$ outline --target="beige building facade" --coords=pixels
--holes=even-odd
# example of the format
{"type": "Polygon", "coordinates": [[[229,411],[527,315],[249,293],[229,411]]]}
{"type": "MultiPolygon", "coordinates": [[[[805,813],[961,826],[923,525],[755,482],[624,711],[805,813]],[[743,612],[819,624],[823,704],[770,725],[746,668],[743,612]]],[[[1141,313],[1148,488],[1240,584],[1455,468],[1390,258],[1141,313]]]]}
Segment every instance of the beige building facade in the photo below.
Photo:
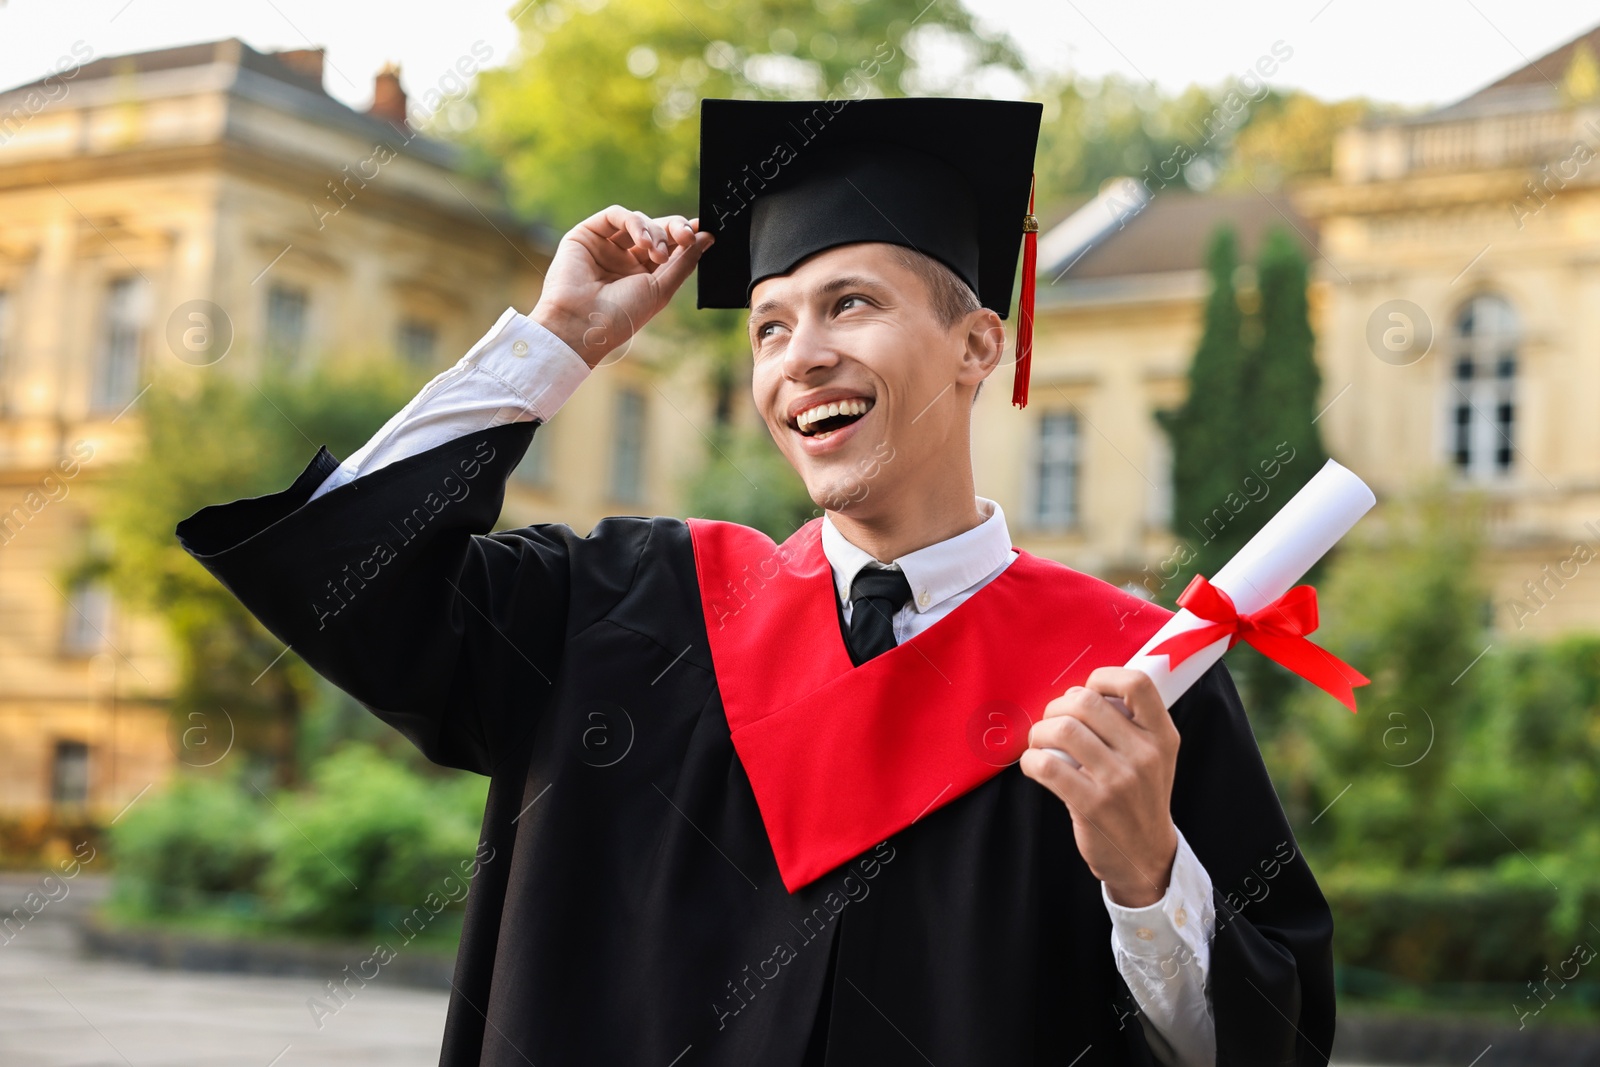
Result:
{"type": "MultiPolygon", "coordinates": [[[[1457,103],[1417,116],[1348,129],[1337,140],[1332,176],[1276,194],[1193,194],[1116,182],[1041,240],[1037,342],[1031,404],[1019,414],[998,389],[980,398],[979,480],[1013,515],[1019,543],[1118,582],[1162,593],[1163,563],[1196,532],[1170,529],[1170,458],[1154,413],[1182,402],[1208,288],[1202,260],[1213,227],[1227,221],[1240,235],[1242,262],[1251,262],[1266,226],[1279,223],[1297,234],[1312,264],[1311,315],[1323,385],[1318,422],[1329,453],[1368,480],[1383,501],[1436,478],[1485,493],[1491,503],[1489,571],[1496,628],[1507,638],[1600,627],[1600,187],[1600,32],[1600,27],[1457,103]]],[[[1270,492],[1255,507],[1276,508],[1270,492]]]]}
{"type": "MultiPolygon", "coordinates": [[[[266,54],[232,39],[115,58],[75,48],[47,79],[0,93],[0,818],[112,817],[178,763],[168,706],[176,663],[160,623],[124,609],[97,586],[68,586],[61,572],[97,535],[92,496],[138,448],[145,391],[184,388],[202,374],[257,375],[271,362],[292,367],[379,355],[407,362],[420,384],[455,361],[507,307],[531,308],[555,237],[517,224],[497,187],[466,174],[455,148],[418,131],[452,104],[455,87],[497,58],[477,47],[408,98],[394,69],[378,74],[371,109],[355,112],[325,93],[320,50],[266,54]],[[192,341],[230,335],[225,357],[192,341]]],[[[1002,502],[1021,546],[1146,592],[1162,591],[1163,566],[1186,533],[1171,529],[1169,451],[1154,414],[1182,402],[1206,296],[1203,250],[1218,223],[1234,225],[1248,263],[1268,225],[1289,226],[1312,261],[1311,312],[1323,382],[1321,426],[1327,448],[1389,498],[1438,475],[1487,492],[1493,502],[1491,570],[1497,625],[1510,636],[1596,627],[1600,615],[1600,298],[1600,29],[1448,108],[1343,132],[1330,178],[1280,193],[1198,195],[1119,181],[1042,237],[1032,402],[1020,413],[1009,405],[1009,367],[978,400],[974,449],[979,491],[1002,502]]],[[[682,486],[704,457],[712,403],[692,361],[665,361],[645,337],[568,401],[511,481],[502,525],[563,520],[584,531],[608,513],[683,514],[682,486]]]]}
{"type": "MultiPolygon", "coordinates": [[[[393,68],[377,75],[372,108],[356,112],[325,93],[320,49],[264,54],[236,39],[117,57],[96,57],[81,43],[45,79],[0,93],[0,818],[110,817],[173,768],[179,750],[166,708],[176,665],[160,623],[123,609],[99,586],[68,587],[61,574],[95,534],[93,495],[140,446],[142,398],[148,390],[186,390],[203,374],[259,375],[269,362],[288,368],[376,356],[405,361],[419,386],[460,357],[509,306],[531,309],[556,237],[515,222],[498,187],[466,173],[457,149],[420,131],[494,56],[481,43],[408,99],[393,68]]],[[[504,523],[563,520],[585,531],[604,514],[675,512],[682,478],[701,458],[700,438],[683,424],[709,421],[702,391],[681,372],[663,372],[642,340],[626,358],[595,377],[550,424],[510,485],[504,523]]]]}

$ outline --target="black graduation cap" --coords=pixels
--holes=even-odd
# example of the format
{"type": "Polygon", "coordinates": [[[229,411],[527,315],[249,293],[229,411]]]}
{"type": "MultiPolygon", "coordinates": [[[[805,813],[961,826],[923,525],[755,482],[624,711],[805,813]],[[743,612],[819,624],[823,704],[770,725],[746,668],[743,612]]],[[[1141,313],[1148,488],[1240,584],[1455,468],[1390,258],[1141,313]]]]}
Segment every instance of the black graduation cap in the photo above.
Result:
{"type": "Polygon", "coordinates": [[[699,209],[700,227],[717,237],[698,266],[698,305],[703,308],[746,308],[753,285],[765,277],[786,273],[807,256],[843,244],[868,241],[903,245],[939,259],[970,285],[984,306],[1008,317],[1019,245],[1025,247],[1014,404],[1025,405],[1031,348],[1035,223],[1032,216],[1032,173],[1043,105],[1033,102],[946,98],[780,101],[712,99],[702,100],[699,209]]]}

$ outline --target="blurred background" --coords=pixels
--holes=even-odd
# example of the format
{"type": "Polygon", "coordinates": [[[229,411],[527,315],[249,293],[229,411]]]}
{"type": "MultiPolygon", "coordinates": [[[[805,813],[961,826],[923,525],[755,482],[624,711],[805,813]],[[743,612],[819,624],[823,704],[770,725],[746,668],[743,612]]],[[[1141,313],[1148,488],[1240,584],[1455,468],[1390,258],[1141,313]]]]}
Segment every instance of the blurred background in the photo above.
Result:
{"type": "MultiPolygon", "coordinates": [[[[434,5],[0,0],[0,994],[0,1063],[435,1063],[461,900],[446,880],[473,854],[487,783],[433,767],[274,640],[175,543],[173,525],[201,506],[282,489],[322,445],[346,456],[512,306],[527,312],[561,232],[607,203],[694,216],[699,99],[976,95],[1041,100],[1037,341],[1028,408],[1009,406],[1009,365],[976,407],[977,488],[1004,506],[1016,543],[1169,605],[1194,573],[1212,573],[1330,456],[1376,489],[1381,506],[1316,572],[1326,622],[1316,639],[1372,677],[1356,717],[1243,646],[1229,656],[1282,800],[1336,914],[1341,1063],[1600,1063],[1600,1056],[1600,463],[1600,17],[1589,3],[1240,1],[1178,7],[1022,0],[466,0],[434,5]]],[[[750,406],[742,312],[693,310],[692,286],[542,429],[510,484],[502,526],[637,513],[736,518],[781,538],[816,513],[750,406]]],[[[1266,880],[1217,890],[1259,900],[1266,880]]],[[[986,131],[951,130],[981,153],[986,131]]]]}

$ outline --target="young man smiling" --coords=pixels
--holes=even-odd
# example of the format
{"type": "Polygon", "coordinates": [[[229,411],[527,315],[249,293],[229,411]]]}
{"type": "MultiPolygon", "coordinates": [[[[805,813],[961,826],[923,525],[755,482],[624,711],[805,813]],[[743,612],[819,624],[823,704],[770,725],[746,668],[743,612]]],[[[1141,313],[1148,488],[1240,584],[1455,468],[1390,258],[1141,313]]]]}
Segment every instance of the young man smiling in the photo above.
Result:
{"type": "Polygon", "coordinates": [[[179,538],[274,634],[437,762],[491,777],[483,834],[495,858],[481,865],[468,900],[442,1064],[881,1064],[1325,1064],[1333,1027],[1329,913],[1282,814],[1226,670],[1219,664],[1169,710],[1143,675],[1116,667],[1159,627],[1165,612],[1094,579],[1012,547],[1000,506],[974,491],[970,411],[980,385],[1000,364],[1039,119],[1039,105],[967,100],[866,100],[848,105],[707,100],[702,113],[702,208],[709,223],[608,207],[564,235],[533,313],[506,312],[485,337],[342,464],[323,448],[286,491],[202,510],[179,525],[179,538]],[[536,431],[609,353],[659,311],[698,265],[700,306],[750,307],[753,403],[824,514],[779,544],[744,526],[701,520],[610,517],[584,537],[553,523],[494,533],[504,482],[536,431]],[[314,614],[349,562],[377,547],[384,564],[334,618],[314,614]],[[420,535],[397,542],[392,530],[457,472],[475,491],[438,501],[420,535]],[[596,727],[622,752],[594,758],[596,727]],[[780,171],[754,173],[745,158],[780,159],[780,171]],[[956,133],[983,131],[991,147],[980,153],[956,133]],[[1247,878],[1272,890],[1243,902],[1247,878]]]}

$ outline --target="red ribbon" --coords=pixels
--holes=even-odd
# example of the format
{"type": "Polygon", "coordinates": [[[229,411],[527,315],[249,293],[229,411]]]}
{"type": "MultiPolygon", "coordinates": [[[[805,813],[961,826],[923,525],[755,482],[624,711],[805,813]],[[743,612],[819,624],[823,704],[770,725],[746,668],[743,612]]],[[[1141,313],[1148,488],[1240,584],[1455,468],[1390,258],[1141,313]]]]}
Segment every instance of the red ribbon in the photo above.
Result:
{"type": "Polygon", "coordinates": [[[1196,652],[1229,635],[1229,649],[1243,639],[1258,651],[1324,690],[1355,712],[1356,704],[1352,687],[1370,683],[1368,678],[1304,637],[1316,629],[1319,621],[1315,588],[1308,585],[1297,586],[1257,612],[1240,615],[1230,596],[1198,573],[1176,602],[1210,624],[1175,635],[1151,650],[1150,655],[1166,654],[1173,669],[1196,652]]]}

